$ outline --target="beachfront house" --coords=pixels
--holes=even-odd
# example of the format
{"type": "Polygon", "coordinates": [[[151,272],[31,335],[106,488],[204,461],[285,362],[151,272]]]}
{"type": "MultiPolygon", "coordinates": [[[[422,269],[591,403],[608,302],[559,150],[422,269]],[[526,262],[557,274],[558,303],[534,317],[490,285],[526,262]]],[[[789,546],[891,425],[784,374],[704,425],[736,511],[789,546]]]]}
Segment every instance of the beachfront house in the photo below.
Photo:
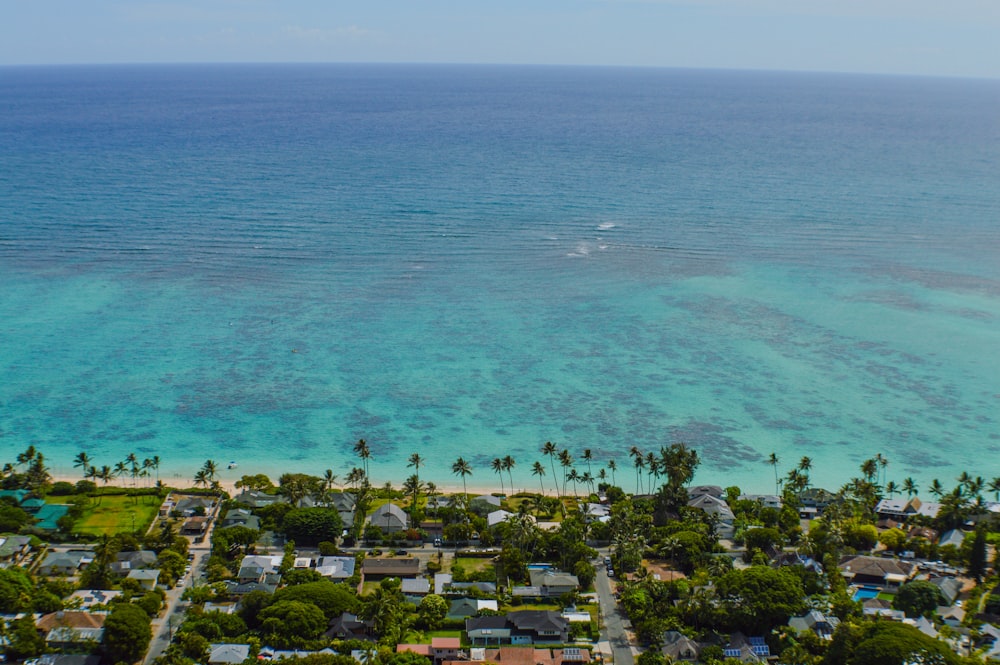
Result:
{"type": "Polygon", "coordinates": [[[405,512],[398,506],[392,503],[387,503],[376,509],[368,519],[368,521],[371,525],[379,527],[383,533],[394,533],[408,529],[408,518],[405,512]]]}
{"type": "Polygon", "coordinates": [[[876,506],[875,511],[879,519],[891,519],[903,523],[916,516],[921,516],[934,519],[939,511],[942,504],[933,502],[923,502],[917,497],[894,499],[881,499],[876,506]]]}
{"type": "Polygon", "coordinates": [[[690,498],[688,502],[689,507],[700,509],[716,519],[716,533],[723,538],[731,538],[734,534],[735,516],[725,500],[710,494],[700,494],[690,498]]]}

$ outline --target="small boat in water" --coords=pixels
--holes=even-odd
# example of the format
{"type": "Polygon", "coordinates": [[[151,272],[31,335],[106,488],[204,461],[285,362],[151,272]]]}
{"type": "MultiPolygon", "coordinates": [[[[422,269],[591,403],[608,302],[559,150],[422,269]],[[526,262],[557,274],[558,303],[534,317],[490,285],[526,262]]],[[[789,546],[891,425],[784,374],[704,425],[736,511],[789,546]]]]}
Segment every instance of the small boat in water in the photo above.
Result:
{"type": "Polygon", "coordinates": [[[231,470],[237,468],[238,464],[234,461],[230,461],[227,468],[231,470]]]}

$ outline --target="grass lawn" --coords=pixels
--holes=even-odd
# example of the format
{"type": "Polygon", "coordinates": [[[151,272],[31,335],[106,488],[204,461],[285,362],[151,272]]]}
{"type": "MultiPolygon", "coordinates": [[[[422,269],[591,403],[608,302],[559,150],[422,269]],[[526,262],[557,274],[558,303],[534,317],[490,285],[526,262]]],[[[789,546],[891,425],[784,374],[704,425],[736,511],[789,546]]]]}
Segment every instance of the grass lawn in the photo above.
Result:
{"type": "Polygon", "coordinates": [[[884,592],[879,592],[876,598],[883,600],[891,602],[895,599],[895,594],[884,592]]]}
{"type": "MultiPolygon", "coordinates": [[[[157,515],[160,503],[159,497],[129,497],[121,495],[93,498],[84,510],[80,519],[76,521],[72,529],[73,532],[99,535],[103,534],[112,535],[119,533],[130,533],[134,531],[145,533],[157,515]]],[[[64,500],[69,497],[60,497],[64,500]]]]}

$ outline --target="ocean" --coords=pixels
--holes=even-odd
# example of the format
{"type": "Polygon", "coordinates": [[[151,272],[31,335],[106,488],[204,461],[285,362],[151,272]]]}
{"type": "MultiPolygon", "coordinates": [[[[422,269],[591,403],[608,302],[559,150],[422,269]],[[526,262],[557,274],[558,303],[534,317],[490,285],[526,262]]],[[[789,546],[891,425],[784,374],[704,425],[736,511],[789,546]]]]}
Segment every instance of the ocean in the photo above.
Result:
{"type": "Polygon", "coordinates": [[[184,483],[207,458],[220,463],[223,479],[256,472],[346,473],[360,464],[351,447],[360,437],[369,441],[373,483],[403,482],[410,453],[425,457],[421,479],[460,485],[450,466],[460,455],[472,464],[471,486],[500,489],[489,460],[511,454],[516,488],[536,489],[544,442],[571,450],[581,473],[617,461],[617,484],[636,489],[629,451],[685,442],[703,458],[695,480],[761,492],[774,490],[773,452],[782,474],[808,455],[813,483],[836,490],[878,452],[886,457],[888,479],[951,482],[962,470],[991,479],[1000,466],[1000,81],[740,71],[424,65],[147,65],[0,68],[0,448],[5,462],[34,444],[57,472],[71,474],[77,452],[112,466],[130,452],[162,458],[161,478],[184,483]]]}

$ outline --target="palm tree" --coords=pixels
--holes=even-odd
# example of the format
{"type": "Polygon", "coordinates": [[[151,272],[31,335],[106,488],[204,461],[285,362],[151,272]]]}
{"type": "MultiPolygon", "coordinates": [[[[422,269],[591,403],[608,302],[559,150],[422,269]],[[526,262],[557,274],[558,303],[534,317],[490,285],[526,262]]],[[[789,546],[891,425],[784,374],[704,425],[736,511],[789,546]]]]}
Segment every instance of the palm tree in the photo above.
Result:
{"type": "Polygon", "coordinates": [[[776,489],[776,494],[780,494],[780,481],[778,475],[777,466],[779,463],[779,459],[775,452],[772,452],[769,456],[767,463],[771,465],[773,469],[775,477],[776,489]]]}
{"type": "Polygon", "coordinates": [[[403,488],[403,492],[412,496],[411,503],[411,519],[416,513],[419,493],[422,488],[422,484],[417,474],[413,474],[404,481],[403,488]]]}
{"type": "Polygon", "coordinates": [[[158,487],[160,483],[158,473],[161,462],[161,458],[157,455],[155,455],[151,458],[152,466],[156,474],[156,483],[158,487]]]}
{"type": "Polygon", "coordinates": [[[324,488],[327,492],[331,491],[336,483],[338,476],[333,473],[332,469],[326,469],[323,476],[323,484],[324,488]]]}
{"type": "Polygon", "coordinates": [[[345,481],[355,489],[367,478],[363,469],[355,466],[348,474],[345,481]]]}
{"type": "Polygon", "coordinates": [[[807,456],[803,456],[800,461],[798,466],[798,470],[808,475],[809,470],[811,470],[812,466],[812,460],[807,456]]]}
{"type": "Polygon", "coordinates": [[[86,478],[88,474],[88,470],[90,467],[91,460],[86,452],[79,452],[74,461],[73,467],[81,468],[84,478],[86,478]]]}
{"type": "Polygon", "coordinates": [[[912,477],[908,477],[904,479],[902,487],[906,493],[908,497],[912,497],[918,493],[918,486],[912,477]]]}
{"type": "Polygon", "coordinates": [[[194,482],[195,486],[208,485],[209,481],[208,480],[206,470],[202,469],[197,471],[194,477],[194,482]]]}
{"type": "Polygon", "coordinates": [[[582,473],[578,480],[588,486],[590,494],[593,494],[593,488],[594,478],[589,471],[582,473]]]}
{"type": "Polygon", "coordinates": [[[516,462],[512,456],[508,454],[504,457],[502,461],[504,470],[506,470],[508,474],[510,482],[509,485],[511,488],[511,493],[514,494],[513,480],[512,475],[512,469],[516,464],[516,462]]]}
{"type": "Polygon", "coordinates": [[[650,452],[646,454],[645,459],[648,471],[648,487],[651,494],[653,492],[654,484],[654,480],[658,479],[660,472],[659,461],[657,457],[654,453],[650,452]]]}
{"type": "Polygon", "coordinates": [[[888,481],[885,485],[885,491],[888,495],[891,500],[895,493],[900,491],[895,481],[888,481]]]}
{"type": "Polygon", "coordinates": [[[472,470],[470,465],[463,457],[459,457],[452,466],[452,472],[456,475],[461,476],[463,483],[463,487],[466,505],[468,502],[468,496],[466,480],[467,476],[472,475],[472,470]]]}
{"type": "Polygon", "coordinates": [[[132,452],[128,454],[125,460],[129,468],[129,475],[131,475],[133,487],[135,486],[135,480],[138,475],[139,463],[136,453],[132,452]]]}
{"type": "Polygon", "coordinates": [[[933,495],[939,498],[943,496],[944,490],[943,486],[937,478],[933,479],[929,488],[929,492],[933,495]]]}
{"type": "Polygon", "coordinates": [[[641,453],[634,457],[634,465],[636,469],[637,484],[636,493],[641,495],[642,491],[642,483],[641,479],[642,475],[642,470],[645,465],[645,460],[641,453]]]}
{"type": "Polygon", "coordinates": [[[577,482],[580,480],[580,476],[575,468],[571,468],[568,474],[567,479],[573,482],[574,488],[574,497],[578,499],[577,482]]]}
{"type": "Polygon", "coordinates": [[[538,476],[540,484],[541,493],[544,495],[543,477],[546,473],[544,467],[540,461],[535,461],[532,467],[532,475],[538,476]]]}
{"type": "MultiPolygon", "coordinates": [[[[550,462],[553,473],[555,479],[556,475],[554,464],[554,460],[557,450],[556,446],[550,441],[548,441],[543,445],[542,450],[543,454],[548,455],[550,459],[550,462]]],[[[557,492],[557,497],[559,494],[558,484],[557,480],[555,484],[557,492]]]]}
{"type": "Polygon", "coordinates": [[[419,479],[419,471],[420,467],[424,465],[425,459],[418,453],[412,453],[408,459],[407,468],[415,468],[415,473],[417,476],[418,481],[419,479]]]}
{"type": "Polygon", "coordinates": [[[564,471],[563,492],[565,496],[566,490],[566,484],[568,480],[569,469],[573,466],[573,459],[568,449],[563,449],[559,454],[560,463],[564,471]]]}
{"type": "Polygon", "coordinates": [[[120,477],[126,474],[128,471],[125,461],[120,461],[115,464],[113,471],[115,477],[120,477]]]}
{"type": "MultiPolygon", "coordinates": [[[[875,458],[879,466],[882,476],[882,482],[884,483],[888,480],[887,475],[888,459],[879,452],[876,454],[875,458]]],[[[876,478],[876,485],[878,482],[878,478],[876,478]]]]}
{"type": "MultiPolygon", "coordinates": [[[[149,458],[145,458],[142,463],[142,476],[148,478],[150,474],[149,470],[153,468],[153,461],[149,458]]],[[[148,481],[146,484],[148,488],[148,481]]]]}
{"type": "Polygon", "coordinates": [[[218,468],[217,463],[210,459],[205,461],[202,468],[204,472],[209,485],[213,483],[216,479],[218,468]]]}
{"type": "Polygon", "coordinates": [[[870,483],[875,479],[878,472],[878,462],[873,458],[864,461],[861,465],[860,469],[866,480],[870,483]]]}
{"type": "Polygon", "coordinates": [[[611,471],[612,479],[612,485],[616,487],[616,482],[615,473],[617,469],[617,462],[613,459],[609,459],[607,463],[607,468],[611,471]]]}
{"type": "Polygon", "coordinates": [[[353,451],[361,460],[366,478],[368,475],[368,465],[371,454],[370,448],[365,439],[358,439],[358,442],[354,444],[353,451]]]}
{"type": "Polygon", "coordinates": [[[582,459],[587,462],[588,472],[592,473],[591,463],[592,459],[592,450],[588,448],[583,450],[582,459]]]}
{"type": "Polygon", "coordinates": [[[492,460],[491,465],[491,469],[500,476],[501,488],[501,494],[505,494],[503,482],[503,462],[501,458],[497,457],[492,460]]]}
{"type": "Polygon", "coordinates": [[[987,489],[991,492],[993,492],[995,497],[995,501],[1000,501],[1000,477],[996,477],[991,480],[987,486],[987,489]]]}

